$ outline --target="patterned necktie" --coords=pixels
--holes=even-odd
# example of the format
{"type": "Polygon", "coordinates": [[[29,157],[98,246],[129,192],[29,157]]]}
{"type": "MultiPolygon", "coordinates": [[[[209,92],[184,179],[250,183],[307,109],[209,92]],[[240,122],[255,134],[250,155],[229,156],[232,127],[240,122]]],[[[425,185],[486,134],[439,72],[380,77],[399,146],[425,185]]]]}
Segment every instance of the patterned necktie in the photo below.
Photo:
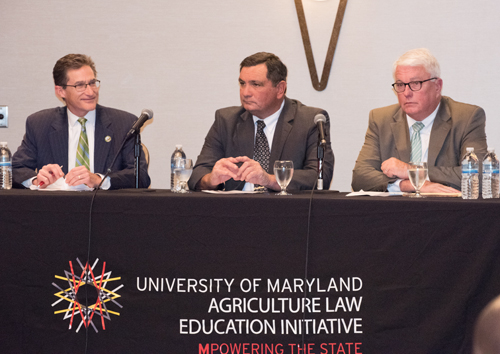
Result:
{"type": "Polygon", "coordinates": [[[87,119],[83,118],[79,118],[78,121],[81,125],[81,132],[78,144],[77,150],[75,167],[81,166],[85,166],[90,171],[89,156],[89,148],[88,141],[85,124],[87,119]]]}
{"type": "Polygon", "coordinates": [[[267,172],[269,165],[270,151],[268,141],[266,136],[264,132],[266,125],[263,120],[257,120],[257,129],[254,148],[254,160],[260,163],[261,167],[267,172]]]}
{"type": "Polygon", "coordinates": [[[422,162],[422,145],[420,132],[425,126],[422,122],[417,122],[412,125],[413,132],[411,138],[411,162],[422,162]]]}
{"type": "MultiPolygon", "coordinates": [[[[269,167],[270,151],[269,144],[266,136],[264,132],[266,125],[263,120],[258,119],[257,124],[257,130],[255,139],[254,152],[254,160],[260,163],[261,167],[267,172],[269,167]]],[[[265,188],[255,184],[254,189],[259,190],[265,188]]]]}

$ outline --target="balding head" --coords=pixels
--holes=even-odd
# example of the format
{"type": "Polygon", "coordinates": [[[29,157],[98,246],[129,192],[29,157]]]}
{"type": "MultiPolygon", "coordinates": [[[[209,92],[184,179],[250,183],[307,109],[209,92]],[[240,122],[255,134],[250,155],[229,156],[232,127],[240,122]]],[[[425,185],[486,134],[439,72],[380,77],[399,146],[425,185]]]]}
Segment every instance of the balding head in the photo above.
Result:
{"type": "Polygon", "coordinates": [[[491,354],[500,353],[500,296],[498,296],[489,303],[481,312],[476,322],[474,331],[473,348],[473,354],[491,354]]]}

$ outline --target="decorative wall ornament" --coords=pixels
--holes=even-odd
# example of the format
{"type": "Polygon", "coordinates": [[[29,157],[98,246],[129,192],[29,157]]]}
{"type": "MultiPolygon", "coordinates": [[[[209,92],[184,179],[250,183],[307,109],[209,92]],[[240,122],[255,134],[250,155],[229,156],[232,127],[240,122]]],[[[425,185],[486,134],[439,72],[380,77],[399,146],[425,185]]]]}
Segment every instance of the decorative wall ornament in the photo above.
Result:
{"type": "Polygon", "coordinates": [[[334,55],[340,32],[347,3],[348,0],[340,0],[334,25],[330,41],[327,52],[324,66],[320,82],[319,81],[313,54],[304,11],[302,3],[302,0],[295,0],[295,5],[299,22],[301,33],[310,74],[313,87],[318,91],[322,91],[326,88],[332,65],[334,55]]]}

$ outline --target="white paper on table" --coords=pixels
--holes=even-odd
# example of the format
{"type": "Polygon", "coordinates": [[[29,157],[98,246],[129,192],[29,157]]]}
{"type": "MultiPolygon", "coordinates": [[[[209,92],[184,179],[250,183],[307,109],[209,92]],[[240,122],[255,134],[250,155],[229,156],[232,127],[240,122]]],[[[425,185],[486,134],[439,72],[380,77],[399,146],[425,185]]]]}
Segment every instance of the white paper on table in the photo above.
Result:
{"type": "Polygon", "coordinates": [[[220,190],[202,190],[202,192],[213,194],[255,194],[262,193],[261,191],[257,191],[249,190],[251,191],[235,190],[226,191],[220,190]]]}
{"type": "Polygon", "coordinates": [[[358,196],[376,196],[380,197],[397,196],[402,196],[403,194],[403,192],[377,192],[365,191],[361,190],[357,192],[352,192],[346,195],[347,197],[358,196]]]}
{"type": "MultiPolygon", "coordinates": [[[[462,193],[461,192],[451,193],[426,193],[422,192],[421,194],[422,196],[437,197],[462,197],[462,193]]],[[[413,195],[416,193],[406,193],[406,191],[403,195],[403,196],[408,197],[413,195]]]]}
{"type": "Polygon", "coordinates": [[[79,185],[75,186],[69,186],[65,181],[64,177],[60,177],[57,181],[42,189],[37,186],[33,185],[29,188],[32,190],[49,191],[91,191],[95,188],[91,188],[84,184],[79,185]]]}

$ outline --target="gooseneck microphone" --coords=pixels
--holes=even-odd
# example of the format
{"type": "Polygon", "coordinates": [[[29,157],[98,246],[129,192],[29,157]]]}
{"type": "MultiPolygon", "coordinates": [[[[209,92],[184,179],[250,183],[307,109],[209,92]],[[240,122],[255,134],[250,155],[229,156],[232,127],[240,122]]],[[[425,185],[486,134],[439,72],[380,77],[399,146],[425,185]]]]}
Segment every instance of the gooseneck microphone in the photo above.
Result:
{"type": "Polygon", "coordinates": [[[153,117],[153,111],[149,109],[143,109],[140,116],[139,117],[130,130],[127,134],[127,138],[132,135],[140,132],[140,128],[143,126],[146,121],[152,119],[153,117]]]}
{"type": "Polygon", "coordinates": [[[318,146],[317,150],[318,164],[318,173],[317,190],[323,190],[323,167],[324,151],[326,148],[327,142],[326,142],[324,125],[327,121],[325,115],[321,114],[317,114],[314,118],[314,122],[317,126],[318,130],[318,146]]]}

